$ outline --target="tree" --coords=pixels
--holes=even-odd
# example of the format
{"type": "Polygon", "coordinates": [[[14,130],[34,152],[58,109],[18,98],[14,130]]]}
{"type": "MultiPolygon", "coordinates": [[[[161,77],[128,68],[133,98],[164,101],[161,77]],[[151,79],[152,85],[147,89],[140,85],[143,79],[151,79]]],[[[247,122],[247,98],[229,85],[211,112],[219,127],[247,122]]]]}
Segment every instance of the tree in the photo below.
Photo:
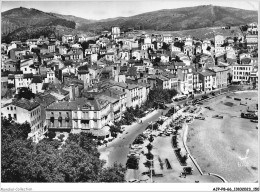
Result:
{"type": "Polygon", "coordinates": [[[117,133],[121,132],[121,128],[122,127],[113,125],[111,126],[110,127],[111,136],[115,137],[117,134],[117,133]]]}
{"type": "Polygon", "coordinates": [[[154,139],[152,135],[150,135],[149,139],[148,139],[150,143],[153,142],[154,139]]]}
{"type": "Polygon", "coordinates": [[[83,55],[85,55],[85,49],[88,49],[89,48],[89,44],[95,44],[95,41],[93,40],[89,40],[87,41],[83,41],[81,44],[81,46],[83,50],[83,55]]]}
{"type": "Polygon", "coordinates": [[[176,41],[175,43],[174,41],[174,46],[177,47],[181,48],[182,51],[185,44],[183,43],[185,42],[176,41]]]}
{"type": "Polygon", "coordinates": [[[151,143],[150,143],[146,146],[149,152],[150,151],[151,151],[153,147],[151,143]]]}
{"type": "Polygon", "coordinates": [[[63,140],[65,136],[66,135],[60,134],[58,137],[58,138],[62,143],[63,141],[63,140]]]}
{"type": "Polygon", "coordinates": [[[157,41],[153,41],[152,44],[153,44],[155,49],[157,50],[157,41]]]}
{"type": "Polygon", "coordinates": [[[152,160],[154,157],[155,156],[151,153],[149,151],[146,155],[146,157],[148,160],[152,160]]]}
{"type": "Polygon", "coordinates": [[[245,25],[241,26],[242,31],[247,31],[248,27],[248,25],[245,25]]]}
{"type": "Polygon", "coordinates": [[[48,131],[48,134],[47,135],[50,140],[52,140],[56,137],[56,133],[53,131],[48,131]]]}
{"type": "Polygon", "coordinates": [[[58,149],[61,142],[57,140],[43,139],[38,144],[33,143],[31,139],[27,139],[26,134],[20,134],[23,126],[28,126],[27,124],[23,125],[13,123],[5,119],[2,119],[1,137],[2,145],[1,156],[2,160],[1,169],[1,174],[2,182],[123,182],[125,169],[120,165],[114,165],[113,167],[103,168],[105,161],[99,159],[100,154],[97,150],[97,145],[95,141],[93,141],[93,135],[88,133],[70,134],[65,145],[63,145],[61,149],[58,149]],[[21,129],[16,128],[20,126],[21,129]]]}
{"type": "Polygon", "coordinates": [[[162,49],[167,50],[169,49],[169,45],[164,42],[163,41],[162,49]]]}
{"type": "Polygon", "coordinates": [[[124,42],[120,41],[118,43],[122,49],[123,46],[123,43],[124,42]]]}
{"type": "Polygon", "coordinates": [[[35,98],[35,94],[33,93],[32,92],[29,88],[25,87],[21,87],[18,93],[18,99],[24,98],[30,100],[31,98],[35,98]]]}
{"type": "Polygon", "coordinates": [[[2,125],[3,128],[1,129],[2,135],[2,141],[9,139],[6,137],[10,136],[12,137],[11,140],[20,139],[26,139],[28,138],[28,134],[31,132],[31,128],[29,123],[28,122],[22,123],[24,124],[19,124],[11,122],[10,120],[2,117],[1,119],[2,125]]]}
{"type": "Polygon", "coordinates": [[[118,183],[126,181],[124,179],[124,175],[126,170],[121,164],[117,165],[119,164],[113,163],[115,164],[111,167],[103,169],[101,176],[98,181],[101,182],[116,182],[118,183]]]}

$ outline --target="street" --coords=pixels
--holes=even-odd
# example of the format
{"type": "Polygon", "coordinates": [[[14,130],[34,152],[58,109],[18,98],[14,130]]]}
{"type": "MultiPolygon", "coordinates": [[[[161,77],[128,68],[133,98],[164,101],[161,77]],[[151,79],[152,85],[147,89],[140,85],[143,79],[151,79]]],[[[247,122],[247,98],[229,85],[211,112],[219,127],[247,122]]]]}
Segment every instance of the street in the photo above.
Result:
{"type": "Polygon", "coordinates": [[[152,113],[154,114],[148,114],[148,117],[144,119],[142,124],[136,123],[132,125],[128,126],[126,126],[125,131],[121,134],[119,134],[117,138],[111,142],[107,144],[107,147],[103,146],[99,148],[100,153],[102,158],[102,153],[106,155],[107,157],[107,166],[113,165],[114,162],[121,163],[124,167],[127,159],[127,153],[128,155],[130,149],[129,146],[133,142],[136,137],[144,131],[151,121],[152,122],[156,122],[162,114],[162,111],[164,114],[167,113],[170,108],[171,107],[168,108],[164,110],[160,109],[153,112],[152,113]]]}

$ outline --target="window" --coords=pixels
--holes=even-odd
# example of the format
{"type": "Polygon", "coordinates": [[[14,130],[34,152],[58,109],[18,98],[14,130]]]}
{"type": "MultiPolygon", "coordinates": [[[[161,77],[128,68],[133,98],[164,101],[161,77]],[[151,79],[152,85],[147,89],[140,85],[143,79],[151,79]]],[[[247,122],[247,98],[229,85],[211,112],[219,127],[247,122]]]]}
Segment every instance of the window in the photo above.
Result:
{"type": "Polygon", "coordinates": [[[9,110],[9,107],[7,107],[7,110],[9,110]]]}
{"type": "Polygon", "coordinates": [[[17,117],[15,113],[14,116],[14,120],[17,120],[17,117]]]}
{"type": "Polygon", "coordinates": [[[13,107],[11,105],[11,110],[13,110],[13,107]]]}

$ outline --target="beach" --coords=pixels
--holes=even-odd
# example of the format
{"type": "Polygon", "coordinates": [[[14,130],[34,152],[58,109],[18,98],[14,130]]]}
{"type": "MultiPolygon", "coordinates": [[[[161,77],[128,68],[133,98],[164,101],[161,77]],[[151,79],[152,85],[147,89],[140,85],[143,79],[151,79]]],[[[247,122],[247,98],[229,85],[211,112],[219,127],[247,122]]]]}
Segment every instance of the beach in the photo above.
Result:
{"type": "Polygon", "coordinates": [[[240,117],[241,112],[245,112],[248,107],[253,110],[258,102],[257,97],[257,92],[239,92],[226,94],[232,98],[227,98],[225,94],[209,100],[202,105],[202,113],[206,119],[204,120],[199,120],[195,119],[193,123],[189,125],[187,144],[193,157],[196,159],[201,168],[204,173],[212,173],[220,175],[225,178],[229,182],[254,182],[258,181],[258,129],[256,129],[257,123],[253,123],[248,119],[244,119],[240,117]],[[223,119],[212,118],[213,115],[223,115],[223,119]],[[210,106],[213,110],[206,109],[205,106],[210,106]],[[242,98],[241,102],[233,98],[242,98]]]}

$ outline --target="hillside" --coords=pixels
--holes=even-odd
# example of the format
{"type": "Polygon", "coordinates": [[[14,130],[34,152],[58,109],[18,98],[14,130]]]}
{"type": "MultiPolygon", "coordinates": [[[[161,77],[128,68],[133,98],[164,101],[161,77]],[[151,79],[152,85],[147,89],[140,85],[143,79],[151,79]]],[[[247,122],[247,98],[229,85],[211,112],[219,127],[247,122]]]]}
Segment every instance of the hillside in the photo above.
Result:
{"type": "Polygon", "coordinates": [[[251,22],[257,22],[257,18],[258,16],[257,11],[252,11],[240,9],[208,5],[203,6],[189,7],[184,8],[172,9],[167,9],[151,12],[141,14],[129,17],[121,17],[115,20],[111,19],[107,21],[93,23],[82,25],[79,29],[86,31],[94,31],[99,32],[103,30],[111,30],[111,26],[119,26],[122,30],[126,30],[129,28],[133,28],[143,30],[175,31],[192,29],[208,27],[225,26],[225,25],[236,26],[244,24],[251,22]]]}
{"type": "Polygon", "coordinates": [[[55,26],[51,26],[31,27],[22,27],[13,31],[13,32],[5,36],[2,36],[1,42],[9,43],[12,41],[19,40],[24,41],[31,38],[38,38],[42,35],[46,37],[47,37],[54,33],[55,34],[57,39],[60,40],[61,40],[62,35],[73,34],[71,35],[84,34],[90,36],[95,36],[93,33],[89,32],[85,32],[70,28],[69,28],[62,26],[59,25],[55,26]]]}
{"type": "MultiPolygon", "coordinates": [[[[162,34],[160,35],[166,34],[164,33],[170,34],[174,37],[184,37],[190,36],[194,38],[195,39],[202,39],[200,40],[207,39],[214,39],[215,35],[218,34],[222,35],[226,37],[234,37],[243,36],[243,35],[238,26],[232,26],[231,29],[223,29],[220,27],[210,27],[193,29],[176,31],[161,31],[149,30],[145,30],[145,33],[150,34],[162,34]]],[[[139,34],[141,34],[144,32],[141,30],[140,29],[139,34]]]]}
{"type": "Polygon", "coordinates": [[[51,26],[55,26],[60,25],[65,27],[72,28],[74,29],[76,24],[74,21],[67,20],[63,18],[61,18],[39,10],[31,8],[31,9],[20,7],[21,8],[17,8],[6,11],[1,13],[2,19],[1,25],[2,33],[8,33],[22,27],[28,27],[32,26],[34,27],[51,26]]]}
{"type": "Polygon", "coordinates": [[[71,21],[74,21],[76,24],[76,28],[84,24],[87,24],[96,22],[96,20],[92,20],[81,18],[82,17],[78,17],[71,15],[65,15],[54,13],[48,13],[51,15],[64,19],[71,21]]]}

